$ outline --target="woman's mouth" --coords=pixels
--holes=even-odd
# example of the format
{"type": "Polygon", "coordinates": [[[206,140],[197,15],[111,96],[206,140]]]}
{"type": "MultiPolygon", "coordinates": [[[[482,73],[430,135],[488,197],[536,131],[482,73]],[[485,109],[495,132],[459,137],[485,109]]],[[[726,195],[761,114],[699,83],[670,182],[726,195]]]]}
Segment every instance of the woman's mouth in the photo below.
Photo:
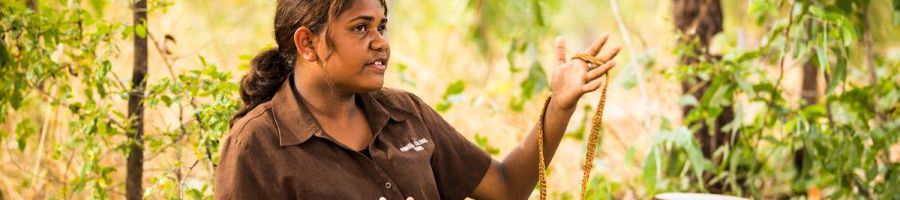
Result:
{"type": "Polygon", "coordinates": [[[375,72],[382,74],[386,71],[387,65],[386,67],[386,62],[383,60],[376,60],[376,61],[366,64],[366,67],[369,67],[375,70],[375,72]]]}

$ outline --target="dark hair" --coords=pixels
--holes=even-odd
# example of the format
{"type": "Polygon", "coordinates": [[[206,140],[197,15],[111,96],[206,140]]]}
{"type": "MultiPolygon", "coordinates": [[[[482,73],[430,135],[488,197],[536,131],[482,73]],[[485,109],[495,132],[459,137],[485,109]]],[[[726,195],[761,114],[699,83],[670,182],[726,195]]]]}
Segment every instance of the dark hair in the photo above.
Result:
{"type": "MultiPolygon", "coordinates": [[[[293,39],[294,33],[299,27],[307,27],[315,34],[325,31],[326,35],[326,44],[329,48],[334,45],[330,39],[327,24],[339,16],[350,4],[354,0],[277,0],[276,5],[276,11],[274,19],[274,33],[277,47],[263,51],[254,57],[251,62],[251,69],[240,81],[240,93],[243,104],[242,108],[232,117],[231,125],[258,105],[268,101],[272,98],[283,82],[292,74],[297,54],[293,39]]],[[[387,15],[387,6],[384,0],[379,0],[384,10],[384,14],[387,15]]]]}

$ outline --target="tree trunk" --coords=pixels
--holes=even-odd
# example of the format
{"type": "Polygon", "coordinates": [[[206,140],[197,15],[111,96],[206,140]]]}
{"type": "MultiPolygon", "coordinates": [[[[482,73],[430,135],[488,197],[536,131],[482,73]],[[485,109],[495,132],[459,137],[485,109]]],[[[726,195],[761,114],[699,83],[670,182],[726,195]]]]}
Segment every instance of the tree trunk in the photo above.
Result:
{"type": "Polygon", "coordinates": [[[29,9],[36,12],[38,11],[37,6],[37,2],[38,4],[37,0],[28,0],[26,3],[29,9]]]}
{"type": "MultiPolygon", "coordinates": [[[[721,57],[708,52],[711,40],[715,35],[723,31],[723,18],[720,0],[673,0],[673,17],[677,31],[681,33],[682,37],[678,38],[679,45],[695,45],[693,55],[684,56],[680,58],[679,63],[686,65],[690,65],[702,62],[713,62],[721,57]]],[[[730,122],[735,118],[732,106],[726,106],[717,118],[711,123],[700,121],[692,122],[689,126],[700,126],[699,130],[693,134],[699,144],[704,157],[719,163],[721,158],[714,158],[714,153],[720,146],[729,145],[730,134],[721,130],[721,126],[730,122]]],[[[685,93],[689,93],[697,99],[701,99],[708,88],[707,84],[702,83],[698,77],[690,77],[682,82],[682,88],[685,93]]],[[[718,184],[708,186],[709,192],[718,193],[725,191],[726,186],[723,181],[718,184]]],[[[694,107],[686,106],[683,110],[683,117],[687,117],[694,107]]],[[[712,179],[712,175],[707,174],[702,177],[706,180],[712,179]]]]}
{"type": "MultiPolygon", "coordinates": [[[[679,62],[686,65],[695,64],[703,60],[711,61],[719,58],[715,55],[712,55],[709,51],[709,46],[711,38],[723,30],[723,19],[721,6],[719,0],[673,0],[674,14],[674,20],[676,29],[684,35],[678,39],[679,44],[684,45],[688,45],[696,40],[698,45],[694,52],[696,56],[687,56],[681,57],[679,62]]],[[[711,159],[716,149],[726,143],[729,139],[728,135],[720,130],[721,126],[733,120],[734,116],[733,111],[729,105],[717,118],[714,124],[704,124],[702,121],[695,124],[701,126],[699,131],[694,134],[701,146],[704,156],[711,159]]],[[[684,92],[690,92],[692,88],[697,87],[691,94],[699,100],[707,90],[707,86],[695,86],[697,78],[692,78],[696,81],[686,81],[682,82],[682,88],[684,92]]],[[[694,108],[690,107],[685,107],[683,113],[685,117],[694,108]]]]}
{"type": "MultiPolygon", "coordinates": [[[[809,60],[804,63],[803,69],[801,97],[806,101],[800,106],[805,107],[816,104],[818,100],[818,82],[817,78],[818,74],[818,68],[813,60],[809,60]]],[[[795,181],[802,181],[807,173],[804,168],[805,156],[805,147],[800,147],[794,150],[793,164],[797,172],[794,177],[795,181]]]]}
{"type": "Polygon", "coordinates": [[[812,105],[817,103],[818,96],[818,92],[817,90],[818,86],[817,77],[818,72],[817,67],[813,61],[809,60],[804,64],[803,69],[802,89],[801,96],[805,101],[804,106],[812,105]]]}
{"type": "MultiPolygon", "coordinates": [[[[131,129],[134,131],[129,133],[129,153],[127,159],[126,198],[129,200],[137,200],[142,199],[143,194],[142,189],[143,160],[143,103],[142,101],[146,84],[144,79],[147,73],[148,64],[147,62],[148,52],[146,35],[142,36],[138,35],[138,30],[134,34],[134,66],[132,80],[132,91],[129,98],[128,107],[129,119],[133,120],[131,129]]],[[[142,26],[146,28],[147,15],[146,11],[147,7],[146,0],[136,0],[133,9],[134,18],[133,19],[134,26],[142,26]]]]}

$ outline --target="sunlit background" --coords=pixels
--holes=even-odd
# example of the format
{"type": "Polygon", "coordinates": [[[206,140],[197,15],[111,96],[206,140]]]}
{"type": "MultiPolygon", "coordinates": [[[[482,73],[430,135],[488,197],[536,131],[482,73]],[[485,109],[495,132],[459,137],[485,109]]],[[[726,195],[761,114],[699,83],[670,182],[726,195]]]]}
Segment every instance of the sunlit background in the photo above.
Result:
{"type": "MultiPolygon", "coordinates": [[[[752,93],[741,93],[734,97],[739,124],[766,124],[759,130],[747,127],[738,133],[753,132],[762,143],[754,156],[763,167],[738,178],[720,174],[737,173],[735,169],[711,165],[704,183],[719,182],[743,186],[721,190],[699,187],[692,166],[677,165],[674,173],[664,171],[662,162],[683,162],[651,149],[689,129],[682,116],[684,105],[696,105],[698,99],[683,97],[678,61],[683,50],[673,20],[673,0],[548,0],[500,1],[482,0],[389,0],[389,36],[392,52],[386,76],[386,86],[416,93],[465,136],[500,160],[517,146],[536,122],[544,99],[549,95],[546,83],[554,63],[554,38],[559,36],[567,40],[569,55],[580,52],[603,33],[611,34],[610,45],[623,47],[612,74],[591,189],[594,198],[648,199],[659,192],[709,192],[768,199],[783,197],[810,198],[839,195],[844,187],[839,178],[807,179],[801,186],[793,180],[797,170],[783,159],[793,159],[794,151],[782,149],[777,141],[791,133],[791,117],[771,123],[757,123],[759,116],[792,116],[803,111],[801,106],[804,63],[811,54],[795,44],[809,43],[801,38],[786,42],[770,33],[785,26],[791,6],[809,1],[750,0],[721,2],[724,31],[713,38],[708,50],[714,55],[736,55],[772,44],[778,48],[744,64],[760,75],[747,78],[751,83],[780,80],[784,111],[772,111],[774,106],[752,101],[752,93]],[[779,53],[781,45],[791,49],[779,53]],[[780,55],[788,55],[780,66],[780,55]]],[[[86,69],[99,69],[94,60],[110,59],[111,72],[99,78],[130,85],[134,59],[131,32],[142,31],[150,38],[147,88],[160,94],[177,86],[172,77],[183,76],[212,77],[213,71],[225,73],[225,84],[218,91],[201,85],[194,91],[158,96],[145,110],[144,197],[150,199],[176,198],[211,199],[214,167],[219,140],[226,134],[228,117],[239,100],[235,83],[247,72],[250,58],[273,45],[274,0],[239,0],[193,1],[151,0],[147,28],[132,26],[131,1],[111,1],[39,0],[39,14],[24,14],[21,0],[3,0],[3,33],[19,25],[8,23],[28,16],[53,15],[56,10],[80,8],[97,20],[116,25],[108,45],[98,45],[98,56],[78,61],[79,42],[48,46],[43,60],[53,66],[71,62],[86,69]],[[222,97],[206,96],[186,97],[182,94],[202,94],[208,88],[222,97]],[[196,118],[211,119],[213,125],[194,122],[196,118]],[[211,110],[209,116],[194,114],[211,110]]],[[[53,100],[65,96],[50,83],[45,91],[24,92],[19,108],[1,110],[6,117],[0,133],[0,199],[44,199],[125,198],[126,137],[124,127],[106,126],[109,130],[87,136],[101,121],[85,122],[71,104],[55,104],[53,100]]],[[[863,184],[879,195],[898,190],[900,178],[885,177],[886,171],[900,172],[900,147],[897,143],[898,118],[898,63],[900,52],[898,1],[872,0],[866,8],[856,8],[869,16],[868,26],[858,31],[846,55],[849,67],[842,91],[869,84],[868,62],[872,62],[880,80],[894,83],[869,92],[883,96],[883,118],[863,120],[866,129],[842,130],[851,133],[887,133],[887,151],[874,152],[879,171],[863,184]],[[867,46],[880,61],[875,63],[868,56],[867,46]]],[[[552,199],[577,198],[590,119],[600,94],[592,93],[583,97],[549,169],[549,189],[552,199]]],[[[104,101],[117,120],[125,123],[128,97],[123,85],[104,101]]],[[[63,75],[71,78],[57,83],[68,83],[77,91],[94,84],[77,75],[63,75]]],[[[817,93],[826,101],[828,75],[819,72],[817,93]]],[[[2,35],[4,45],[25,43],[34,39],[2,35]]],[[[875,135],[851,141],[871,148],[875,135]]],[[[74,92],[67,99],[89,103],[82,92],[74,92]]],[[[866,164],[848,169],[866,178],[866,164]]],[[[14,57],[28,50],[9,50],[16,60],[25,61],[25,57],[14,57]]],[[[823,118],[813,123],[827,124],[823,118]]],[[[90,33],[100,28],[85,28],[90,33]]]]}

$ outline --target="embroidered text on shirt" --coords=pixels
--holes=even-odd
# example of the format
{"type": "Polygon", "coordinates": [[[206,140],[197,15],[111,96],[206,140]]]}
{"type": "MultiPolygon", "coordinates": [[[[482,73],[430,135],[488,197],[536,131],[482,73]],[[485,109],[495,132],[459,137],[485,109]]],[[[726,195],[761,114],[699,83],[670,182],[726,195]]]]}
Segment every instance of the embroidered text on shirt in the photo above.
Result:
{"type": "Polygon", "coordinates": [[[416,140],[411,143],[407,143],[407,144],[400,148],[401,152],[406,152],[410,150],[411,149],[417,151],[417,152],[420,151],[424,150],[424,147],[421,145],[423,145],[429,141],[423,138],[422,139],[416,140]]]}

